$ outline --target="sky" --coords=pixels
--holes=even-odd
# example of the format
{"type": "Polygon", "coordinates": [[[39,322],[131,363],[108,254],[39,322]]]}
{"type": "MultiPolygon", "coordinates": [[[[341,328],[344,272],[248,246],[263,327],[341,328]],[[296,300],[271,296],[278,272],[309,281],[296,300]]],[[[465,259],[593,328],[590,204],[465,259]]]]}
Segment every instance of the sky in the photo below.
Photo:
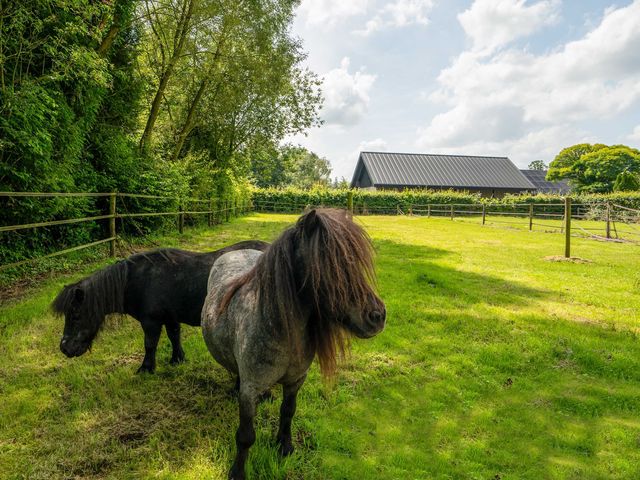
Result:
{"type": "Polygon", "coordinates": [[[584,142],[640,146],[640,1],[548,0],[302,0],[291,32],[300,38],[308,55],[307,66],[322,78],[324,101],[320,114],[324,125],[289,139],[330,160],[335,177],[351,180],[360,150],[498,156],[507,156],[521,169],[537,158],[549,163],[562,148],[584,142]]]}

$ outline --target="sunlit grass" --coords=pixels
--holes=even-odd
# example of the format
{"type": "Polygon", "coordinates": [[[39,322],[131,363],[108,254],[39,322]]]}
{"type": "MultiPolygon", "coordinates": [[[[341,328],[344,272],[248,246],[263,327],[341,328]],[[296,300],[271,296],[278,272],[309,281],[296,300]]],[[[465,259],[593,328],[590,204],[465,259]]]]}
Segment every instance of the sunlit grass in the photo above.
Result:
{"type": "MultiPolygon", "coordinates": [[[[370,341],[353,341],[353,349],[334,386],[322,384],[315,365],[301,393],[294,425],[295,455],[280,461],[273,444],[280,401],[262,403],[256,422],[258,437],[247,466],[251,478],[324,479],[443,479],[640,478],[640,255],[640,246],[573,238],[573,254],[593,263],[548,262],[544,257],[563,254],[563,235],[481,225],[476,221],[403,217],[360,217],[375,242],[380,291],[389,311],[386,331],[370,341]]],[[[186,364],[169,367],[170,346],[165,336],[161,339],[157,375],[134,376],[142,355],[142,330],[132,319],[111,323],[88,354],[69,361],[57,349],[63,324],[48,313],[47,305],[62,286],[103,263],[45,282],[28,298],[0,308],[0,478],[155,478],[170,479],[225,478],[233,455],[233,436],[237,423],[237,403],[230,393],[233,379],[211,359],[196,328],[184,327],[186,364]]],[[[184,235],[157,239],[162,244],[206,251],[245,238],[273,239],[296,216],[257,214],[215,228],[186,230],[184,235]]]]}

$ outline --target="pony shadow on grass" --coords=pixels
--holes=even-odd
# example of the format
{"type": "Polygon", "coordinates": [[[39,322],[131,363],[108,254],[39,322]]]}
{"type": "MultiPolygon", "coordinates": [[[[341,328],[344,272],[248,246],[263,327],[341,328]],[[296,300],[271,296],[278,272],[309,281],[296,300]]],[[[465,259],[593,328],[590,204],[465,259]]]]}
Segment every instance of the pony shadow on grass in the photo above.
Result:
{"type": "Polygon", "coordinates": [[[374,240],[376,250],[379,275],[378,280],[383,298],[387,295],[393,298],[393,303],[414,302],[418,299],[422,303],[434,302],[439,303],[445,300],[453,307],[464,308],[480,304],[492,306],[522,306],[549,296],[552,292],[531,287],[525,284],[490,275],[460,270],[437,263],[437,260],[457,253],[443,249],[405,244],[388,240],[374,240]]]}

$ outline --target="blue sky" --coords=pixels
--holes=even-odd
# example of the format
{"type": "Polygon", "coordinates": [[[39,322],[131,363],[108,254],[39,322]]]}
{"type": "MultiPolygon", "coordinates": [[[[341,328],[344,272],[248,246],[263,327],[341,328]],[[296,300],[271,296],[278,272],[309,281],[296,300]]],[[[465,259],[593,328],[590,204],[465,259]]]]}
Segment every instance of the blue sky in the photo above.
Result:
{"type": "Polygon", "coordinates": [[[351,178],[359,150],[367,150],[509,156],[520,168],[539,158],[548,163],[562,148],[581,142],[620,143],[640,147],[640,1],[552,0],[302,0],[292,32],[301,38],[308,55],[308,66],[322,77],[325,100],[321,114],[324,125],[292,140],[331,160],[333,176],[351,178]]]}

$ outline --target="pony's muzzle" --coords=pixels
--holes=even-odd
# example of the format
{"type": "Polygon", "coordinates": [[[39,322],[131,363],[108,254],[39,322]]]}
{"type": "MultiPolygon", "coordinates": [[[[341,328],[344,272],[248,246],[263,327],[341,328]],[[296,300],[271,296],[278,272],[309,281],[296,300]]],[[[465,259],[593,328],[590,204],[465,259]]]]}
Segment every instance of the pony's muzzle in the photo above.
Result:
{"type": "Polygon", "coordinates": [[[64,336],[61,340],[60,345],[60,350],[69,358],[71,358],[82,355],[87,349],[87,347],[81,347],[71,340],[71,342],[68,337],[64,336]]]}
{"type": "Polygon", "coordinates": [[[366,335],[362,338],[369,338],[374,336],[380,333],[384,329],[386,322],[386,309],[383,304],[380,309],[374,310],[370,312],[367,316],[366,321],[366,335]]]}

